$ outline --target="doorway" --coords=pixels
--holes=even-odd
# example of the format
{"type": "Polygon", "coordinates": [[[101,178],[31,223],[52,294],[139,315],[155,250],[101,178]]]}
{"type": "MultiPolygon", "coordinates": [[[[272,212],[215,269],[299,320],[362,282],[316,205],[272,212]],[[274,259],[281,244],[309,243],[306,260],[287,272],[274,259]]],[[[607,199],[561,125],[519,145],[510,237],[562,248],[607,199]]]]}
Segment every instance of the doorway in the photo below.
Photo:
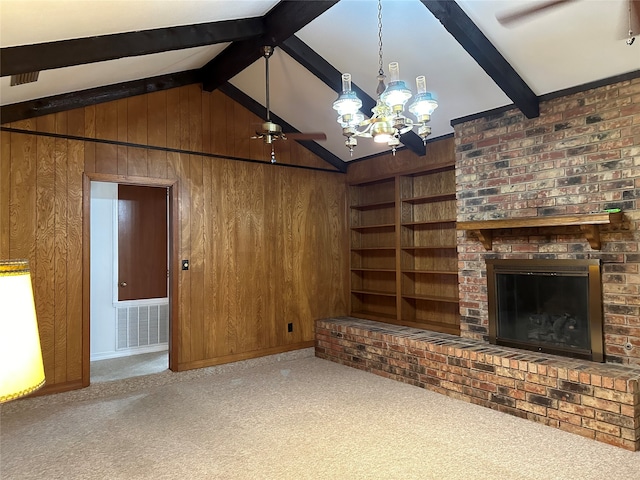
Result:
{"type": "MultiPolygon", "coordinates": [[[[174,193],[175,181],[149,179],[133,180],[119,176],[98,174],[85,174],[84,205],[85,221],[83,225],[84,246],[83,261],[83,386],[100,381],[107,381],[163,371],[172,366],[175,345],[172,319],[176,317],[177,301],[177,283],[174,278],[177,213],[177,207],[174,193]],[[154,291],[140,299],[127,298],[121,291],[131,290],[127,286],[139,283],[132,271],[124,272],[126,279],[118,278],[119,238],[118,216],[119,192],[123,188],[129,192],[147,192],[163,199],[165,208],[162,219],[166,227],[165,243],[159,242],[160,248],[164,250],[164,264],[155,267],[156,286],[150,286],[154,291]],[[163,288],[158,294],[158,270],[162,278],[163,288]],[[105,222],[105,207],[108,218],[105,222]]],[[[143,237],[148,242],[158,235],[156,227],[149,224],[143,237]]],[[[140,246],[130,252],[134,260],[139,256],[140,246]]],[[[141,264],[139,268],[147,268],[141,264]]]]}

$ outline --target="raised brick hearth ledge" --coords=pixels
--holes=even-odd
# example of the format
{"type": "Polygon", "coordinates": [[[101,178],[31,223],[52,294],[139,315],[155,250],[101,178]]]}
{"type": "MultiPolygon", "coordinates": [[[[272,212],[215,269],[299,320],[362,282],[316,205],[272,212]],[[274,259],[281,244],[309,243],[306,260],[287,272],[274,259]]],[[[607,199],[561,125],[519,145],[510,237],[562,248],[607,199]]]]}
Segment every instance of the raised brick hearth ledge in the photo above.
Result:
{"type": "Polygon", "coordinates": [[[606,443],[634,451],[640,450],[640,368],[570,359],[486,344],[480,341],[450,335],[349,317],[321,319],[316,322],[315,343],[316,356],[503,412],[528,419],[606,443]]]}

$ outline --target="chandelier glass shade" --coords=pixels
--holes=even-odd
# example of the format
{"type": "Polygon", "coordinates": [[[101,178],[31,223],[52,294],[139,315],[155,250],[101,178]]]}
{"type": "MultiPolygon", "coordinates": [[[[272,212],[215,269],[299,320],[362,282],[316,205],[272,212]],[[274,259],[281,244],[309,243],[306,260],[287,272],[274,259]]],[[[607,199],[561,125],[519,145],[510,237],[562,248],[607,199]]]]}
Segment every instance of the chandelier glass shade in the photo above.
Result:
{"type": "Polygon", "coordinates": [[[351,75],[347,73],[342,74],[342,89],[338,97],[333,103],[333,107],[338,113],[337,121],[343,129],[343,134],[346,138],[345,144],[351,153],[357,145],[357,137],[373,138],[375,143],[385,143],[392,148],[394,155],[400,143],[400,135],[409,132],[415,127],[424,144],[431,131],[431,127],[427,125],[433,112],[438,105],[432,94],[426,91],[426,76],[420,76],[416,78],[417,93],[408,107],[409,112],[415,117],[415,121],[408,117],[405,111],[405,106],[412,98],[412,93],[404,81],[400,79],[399,66],[397,62],[390,62],[389,67],[390,82],[386,87],[384,83],[385,78],[382,61],[382,17],[381,0],[378,0],[379,67],[378,77],[377,100],[376,104],[372,109],[372,116],[367,118],[359,111],[363,104],[353,89],[351,75]]]}

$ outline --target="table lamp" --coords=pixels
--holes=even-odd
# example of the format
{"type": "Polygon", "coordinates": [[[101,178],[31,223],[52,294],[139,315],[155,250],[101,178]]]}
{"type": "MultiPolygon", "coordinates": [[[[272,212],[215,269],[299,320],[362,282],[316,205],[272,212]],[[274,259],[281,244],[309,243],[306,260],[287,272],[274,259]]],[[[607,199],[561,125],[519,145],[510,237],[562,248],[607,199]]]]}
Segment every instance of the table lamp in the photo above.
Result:
{"type": "Polygon", "coordinates": [[[27,260],[0,260],[0,404],[28,395],[44,385],[45,379],[31,279],[29,268],[27,260]]]}

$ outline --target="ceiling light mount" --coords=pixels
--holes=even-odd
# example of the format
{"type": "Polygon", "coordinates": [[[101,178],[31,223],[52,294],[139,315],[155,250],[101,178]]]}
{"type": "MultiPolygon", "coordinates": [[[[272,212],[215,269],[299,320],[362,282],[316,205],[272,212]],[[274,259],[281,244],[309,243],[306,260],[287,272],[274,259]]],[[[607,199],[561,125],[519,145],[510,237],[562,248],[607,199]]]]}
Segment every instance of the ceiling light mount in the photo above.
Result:
{"type": "Polygon", "coordinates": [[[359,111],[363,104],[352,89],[350,73],[342,74],[342,89],[332,108],[338,112],[338,123],[342,126],[343,134],[346,138],[345,143],[351,154],[357,145],[357,137],[373,138],[375,143],[385,143],[391,148],[394,155],[400,143],[400,135],[408,132],[417,126],[417,134],[422,138],[424,145],[431,132],[431,127],[426,124],[431,120],[431,115],[438,105],[432,94],[426,91],[426,80],[424,76],[416,77],[417,93],[408,109],[416,118],[415,122],[406,115],[404,111],[406,103],[412,98],[412,92],[400,78],[398,62],[390,62],[389,67],[390,80],[387,87],[384,82],[385,76],[383,66],[382,17],[382,0],[378,0],[378,30],[379,64],[377,93],[378,97],[376,104],[372,109],[372,116],[368,119],[359,111]]]}

